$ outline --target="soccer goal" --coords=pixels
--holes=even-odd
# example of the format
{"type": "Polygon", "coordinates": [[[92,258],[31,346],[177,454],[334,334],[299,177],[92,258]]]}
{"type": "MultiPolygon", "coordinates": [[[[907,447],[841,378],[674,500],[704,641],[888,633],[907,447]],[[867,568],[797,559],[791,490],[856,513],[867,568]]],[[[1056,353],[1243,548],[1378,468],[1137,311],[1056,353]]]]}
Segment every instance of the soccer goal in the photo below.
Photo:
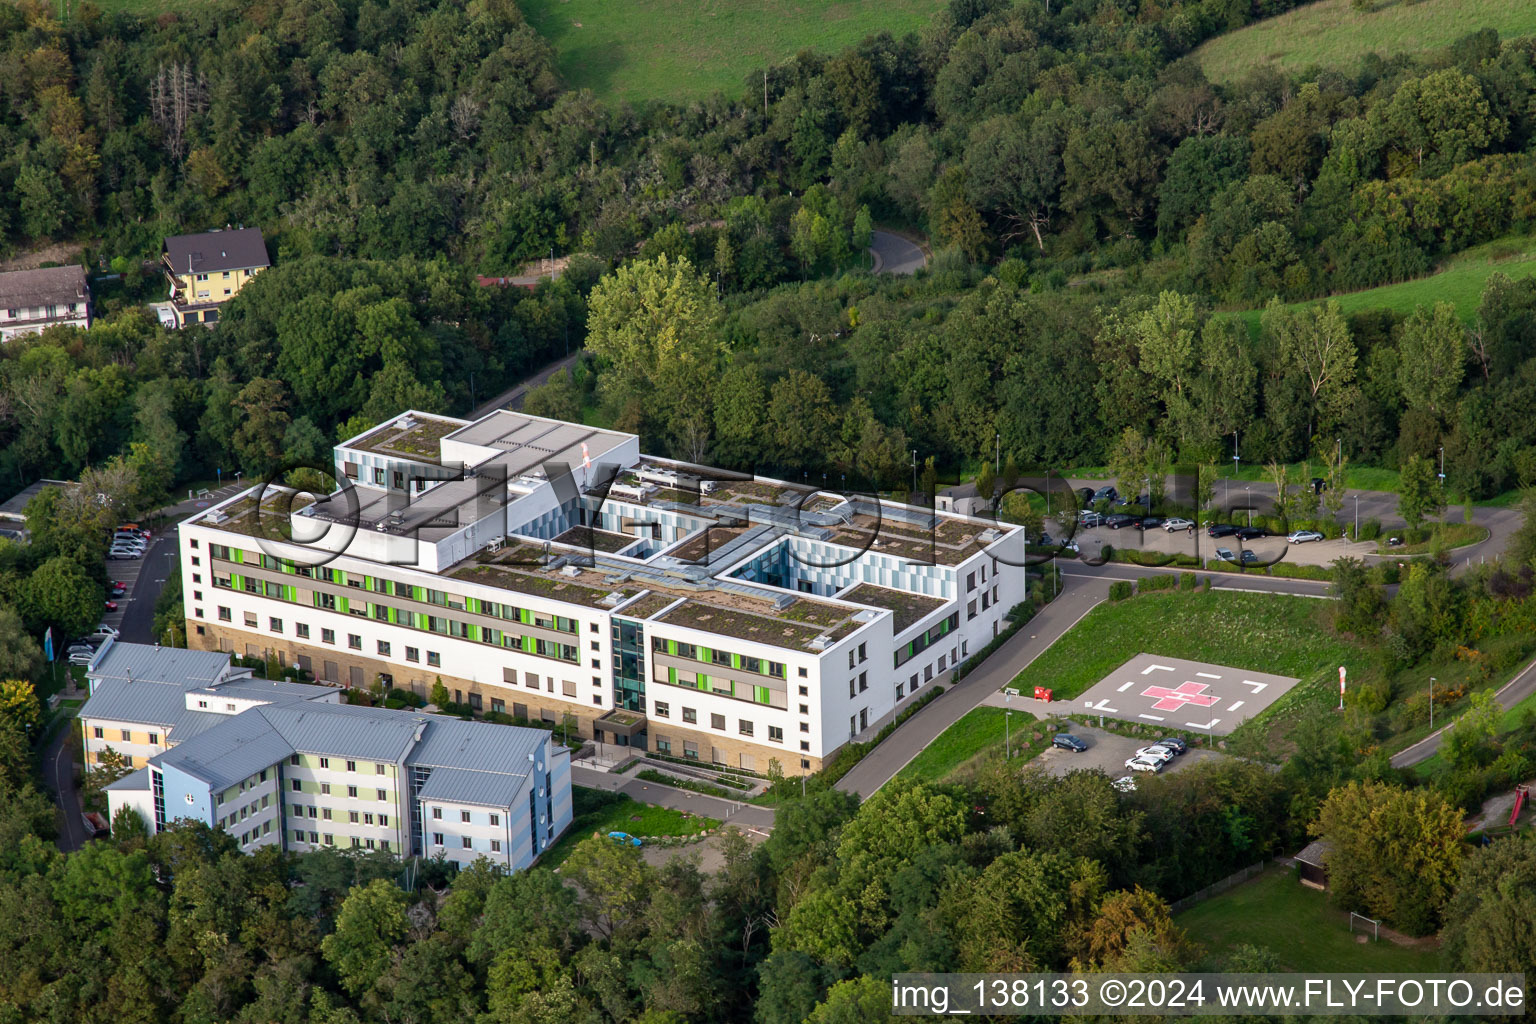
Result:
{"type": "Polygon", "coordinates": [[[1356,931],[1356,923],[1359,922],[1361,931],[1369,931],[1372,935],[1374,941],[1379,941],[1379,933],[1380,921],[1351,911],[1349,917],[1350,930],[1352,934],[1356,931]]]}

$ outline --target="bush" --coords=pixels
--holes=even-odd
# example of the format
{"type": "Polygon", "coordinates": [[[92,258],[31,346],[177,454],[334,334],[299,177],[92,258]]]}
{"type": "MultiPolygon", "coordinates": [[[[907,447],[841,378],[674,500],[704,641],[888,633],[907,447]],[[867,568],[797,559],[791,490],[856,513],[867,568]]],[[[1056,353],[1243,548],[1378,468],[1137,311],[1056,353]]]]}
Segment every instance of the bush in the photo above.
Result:
{"type": "Polygon", "coordinates": [[[1191,572],[1181,572],[1179,575],[1179,589],[1182,591],[1190,591],[1194,590],[1197,584],[1197,577],[1195,573],[1191,572]]]}
{"type": "Polygon", "coordinates": [[[1178,584],[1178,577],[1172,574],[1165,573],[1139,579],[1137,587],[1138,592],[1146,593],[1147,592],[1173,589],[1178,584]]]}
{"type": "Polygon", "coordinates": [[[1108,596],[1111,601],[1120,601],[1129,598],[1132,594],[1132,585],[1131,581],[1123,580],[1118,580],[1111,583],[1109,589],[1108,596]]]}
{"type": "Polygon", "coordinates": [[[1381,530],[1381,525],[1380,521],[1374,518],[1369,518],[1360,524],[1359,535],[1355,540],[1364,541],[1371,541],[1376,539],[1380,536],[1381,530]]]}

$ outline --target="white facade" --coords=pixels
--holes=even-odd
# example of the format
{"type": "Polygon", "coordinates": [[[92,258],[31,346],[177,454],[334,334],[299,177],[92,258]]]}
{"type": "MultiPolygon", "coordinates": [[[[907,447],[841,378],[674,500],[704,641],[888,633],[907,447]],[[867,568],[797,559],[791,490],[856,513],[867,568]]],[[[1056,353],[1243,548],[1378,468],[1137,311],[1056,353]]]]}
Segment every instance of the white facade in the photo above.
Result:
{"type": "Polygon", "coordinates": [[[190,639],[242,655],[277,654],[323,679],[363,688],[379,681],[426,696],[440,676],[455,702],[538,721],[578,720],[581,731],[678,756],[765,772],[771,758],[790,774],[808,768],[879,725],[997,636],[1007,612],[1026,596],[1022,531],[1012,526],[818,492],[816,512],[785,512],[788,483],[758,479],[699,485],[691,499],[666,481],[692,478],[693,468],[641,456],[636,437],[502,412],[471,424],[410,413],[336,447],[338,475],[350,488],[288,516],[296,543],[271,540],[272,529],[258,530],[254,489],[180,525],[180,553],[190,639]],[[707,566],[677,554],[713,527],[721,531],[707,566]],[[614,717],[629,711],[644,717],[641,729],[615,733],[614,717]],[[582,549],[569,539],[586,529],[605,546],[582,549]],[[626,659],[621,634],[639,631],[626,659]]]}

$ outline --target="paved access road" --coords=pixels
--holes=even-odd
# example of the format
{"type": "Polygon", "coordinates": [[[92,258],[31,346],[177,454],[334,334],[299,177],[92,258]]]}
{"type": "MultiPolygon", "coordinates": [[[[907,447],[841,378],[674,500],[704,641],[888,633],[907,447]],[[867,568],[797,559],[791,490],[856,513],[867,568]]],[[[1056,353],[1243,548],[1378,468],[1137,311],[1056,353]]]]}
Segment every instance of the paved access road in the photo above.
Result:
{"type": "Polygon", "coordinates": [[[873,272],[900,275],[910,275],[927,266],[927,258],[921,247],[906,237],[889,231],[876,230],[872,233],[870,251],[873,258],[873,272]]]}
{"type": "MultiPolygon", "coordinates": [[[[1494,694],[1496,701],[1506,711],[1536,692],[1536,662],[1535,660],[1494,694]]],[[[1392,756],[1391,763],[1394,768],[1405,768],[1425,760],[1437,753],[1443,740],[1444,727],[1424,739],[1392,756]]]]}
{"type": "Polygon", "coordinates": [[[55,796],[59,822],[57,844],[59,849],[66,852],[79,849],[88,839],[81,815],[81,802],[73,774],[74,763],[66,743],[72,730],[79,728],[77,720],[71,715],[58,725],[42,756],[42,765],[46,784],[55,796]]]}

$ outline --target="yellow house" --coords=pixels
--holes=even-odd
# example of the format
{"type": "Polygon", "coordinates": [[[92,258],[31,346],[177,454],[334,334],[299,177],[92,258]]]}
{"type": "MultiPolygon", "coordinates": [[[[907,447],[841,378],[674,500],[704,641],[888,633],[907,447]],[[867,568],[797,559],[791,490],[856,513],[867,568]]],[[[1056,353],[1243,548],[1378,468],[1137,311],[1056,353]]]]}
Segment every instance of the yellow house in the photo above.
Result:
{"type": "Polygon", "coordinates": [[[217,323],[220,305],[234,296],[251,278],[270,265],[263,237],[258,228],[241,228],[170,237],[165,240],[163,265],[170,282],[170,305],[177,328],[196,323],[211,324],[217,323]]]}

